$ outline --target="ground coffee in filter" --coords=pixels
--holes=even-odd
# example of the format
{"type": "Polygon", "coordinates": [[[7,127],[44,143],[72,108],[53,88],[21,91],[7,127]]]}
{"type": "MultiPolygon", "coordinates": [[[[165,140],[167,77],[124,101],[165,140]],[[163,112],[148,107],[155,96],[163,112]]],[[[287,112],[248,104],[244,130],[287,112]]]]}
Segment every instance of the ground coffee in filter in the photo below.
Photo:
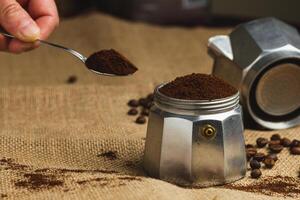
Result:
{"type": "Polygon", "coordinates": [[[225,98],[233,95],[237,93],[237,89],[232,86],[221,79],[212,75],[194,73],[189,75],[178,77],[173,81],[163,86],[159,91],[163,94],[169,97],[180,99],[191,100],[211,100],[225,98]]]}

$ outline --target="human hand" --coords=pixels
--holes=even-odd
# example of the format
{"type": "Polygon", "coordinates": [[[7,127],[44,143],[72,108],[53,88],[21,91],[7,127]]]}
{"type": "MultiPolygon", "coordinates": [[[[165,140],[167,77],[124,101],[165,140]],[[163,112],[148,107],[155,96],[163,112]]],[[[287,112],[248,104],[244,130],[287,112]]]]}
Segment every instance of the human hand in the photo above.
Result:
{"type": "Polygon", "coordinates": [[[54,0],[0,0],[0,25],[8,32],[19,39],[9,39],[4,36],[0,34],[0,51],[8,51],[14,53],[19,53],[30,50],[36,48],[39,44],[33,41],[40,39],[47,39],[51,33],[52,33],[59,22],[59,19],[56,6],[54,0]]]}

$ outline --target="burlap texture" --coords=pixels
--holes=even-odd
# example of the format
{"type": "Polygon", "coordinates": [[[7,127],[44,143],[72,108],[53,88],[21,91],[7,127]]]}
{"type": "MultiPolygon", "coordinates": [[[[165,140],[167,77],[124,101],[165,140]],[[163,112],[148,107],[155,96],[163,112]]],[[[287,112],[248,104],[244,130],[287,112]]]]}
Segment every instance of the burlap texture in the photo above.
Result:
{"type": "MultiPolygon", "coordinates": [[[[146,125],[133,124],[134,118],[126,115],[128,108],[125,103],[132,98],[138,98],[151,92],[158,83],[170,80],[177,76],[194,72],[210,73],[212,62],[206,52],[207,39],[212,35],[229,33],[229,29],[194,28],[190,29],[171,27],[166,28],[124,21],[100,14],[93,14],[63,21],[57,31],[50,40],[75,48],[86,55],[103,48],[115,48],[130,58],[141,69],[135,76],[123,78],[116,78],[96,76],[85,69],[80,62],[62,51],[47,47],[42,47],[35,51],[19,55],[0,54],[0,85],[0,159],[4,157],[14,159],[8,163],[0,161],[0,198],[15,199],[200,199],[206,200],[253,199],[284,199],[282,194],[267,195],[216,187],[200,189],[183,188],[163,181],[150,178],[144,173],[141,165],[146,131],[146,125]],[[25,187],[18,187],[17,183],[24,179],[24,175],[35,172],[39,170],[48,175],[55,175],[58,179],[63,181],[63,185],[54,187],[37,189],[25,187]],[[78,76],[78,82],[72,85],[65,84],[70,74],[78,76]],[[108,151],[116,152],[116,158],[108,158],[100,155],[108,151]]],[[[264,170],[263,177],[278,175],[296,177],[300,164],[300,157],[290,155],[285,149],[280,155],[278,162],[272,170],[264,170]]],[[[246,141],[253,143],[258,136],[268,137],[275,132],[291,138],[299,138],[299,127],[287,130],[271,131],[245,130],[246,141]]],[[[246,178],[234,184],[245,185],[252,183],[248,173],[246,178]]],[[[284,198],[294,200],[297,196],[284,198]]]]}

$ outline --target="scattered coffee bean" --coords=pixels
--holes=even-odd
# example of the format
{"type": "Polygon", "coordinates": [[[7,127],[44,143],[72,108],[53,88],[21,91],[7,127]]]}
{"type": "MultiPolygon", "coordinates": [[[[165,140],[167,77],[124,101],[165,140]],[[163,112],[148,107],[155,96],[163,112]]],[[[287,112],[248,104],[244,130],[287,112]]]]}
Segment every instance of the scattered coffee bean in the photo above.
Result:
{"type": "Polygon", "coordinates": [[[138,114],[138,110],[136,108],[132,108],[128,111],[128,115],[137,115],[138,114]]]}
{"type": "Polygon", "coordinates": [[[147,102],[145,106],[143,107],[149,109],[152,107],[153,103],[151,102],[147,102]]]}
{"type": "Polygon", "coordinates": [[[300,147],[300,141],[295,139],[291,142],[290,147],[300,147]]]}
{"type": "Polygon", "coordinates": [[[148,104],[148,100],[145,98],[140,98],[139,101],[139,105],[143,107],[144,107],[148,104]]]}
{"type": "Polygon", "coordinates": [[[300,155],[300,147],[293,147],[290,149],[290,153],[294,155],[300,155]]]}
{"type": "Polygon", "coordinates": [[[282,145],[278,144],[274,144],[274,145],[269,146],[270,151],[274,153],[280,153],[283,149],[284,147],[282,145]]]}
{"type": "Polygon", "coordinates": [[[281,140],[281,136],[278,134],[273,134],[270,139],[274,141],[275,140],[281,140]]]}
{"type": "Polygon", "coordinates": [[[277,155],[274,153],[270,153],[272,154],[267,155],[265,159],[267,158],[271,158],[272,159],[276,162],[278,159],[277,155]]]}
{"type": "Polygon", "coordinates": [[[257,152],[257,150],[253,148],[250,148],[246,149],[246,152],[247,160],[250,160],[257,152]]]}
{"type": "Polygon", "coordinates": [[[253,169],[251,172],[251,177],[256,179],[259,178],[262,174],[260,169],[253,169]]]}
{"type": "Polygon", "coordinates": [[[252,155],[247,152],[246,155],[247,161],[252,160],[250,159],[254,156],[252,155]]]}
{"type": "Polygon", "coordinates": [[[247,147],[246,152],[251,152],[251,154],[255,155],[257,153],[257,149],[255,148],[248,148],[247,147]]]}
{"type": "Polygon", "coordinates": [[[147,95],[147,99],[150,101],[153,101],[154,99],[154,95],[151,93],[147,95]]]}
{"type": "Polygon", "coordinates": [[[146,118],[144,116],[140,116],[136,119],[136,123],[139,124],[145,124],[146,122],[146,118]]]}
{"type": "Polygon", "coordinates": [[[145,97],[142,97],[137,100],[133,99],[128,102],[128,106],[132,107],[130,108],[135,108],[135,110],[130,109],[128,112],[128,115],[137,115],[139,112],[138,110],[140,110],[140,116],[134,121],[139,124],[145,124],[146,122],[146,118],[144,117],[148,117],[150,113],[150,108],[152,107],[153,103],[154,96],[152,92],[145,97]],[[138,108],[139,107],[141,108],[138,108]]]}
{"type": "Polygon", "coordinates": [[[281,145],[283,145],[285,147],[289,147],[291,144],[291,140],[287,138],[282,138],[281,141],[281,145]]]}
{"type": "MultiPolygon", "coordinates": [[[[247,159],[251,168],[251,177],[256,179],[260,177],[262,175],[262,171],[260,170],[261,166],[261,162],[263,162],[266,169],[270,169],[274,167],[275,164],[278,159],[277,154],[281,152],[284,148],[285,147],[289,147],[290,153],[290,154],[295,155],[300,155],[300,141],[296,139],[295,139],[291,141],[289,138],[285,137],[281,138],[282,137],[278,134],[273,134],[270,141],[269,142],[266,138],[260,137],[256,139],[256,147],[260,148],[266,147],[267,146],[270,153],[267,155],[263,154],[265,153],[257,152],[257,148],[251,144],[247,144],[245,145],[246,149],[246,153],[247,159]]],[[[300,170],[299,172],[299,179],[300,177],[300,170]]]]}
{"type": "Polygon", "coordinates": [[[136,100],[133,99],[128,102],[128,106],[133,107],[138,107],[139,106],[139,102],[136,100]]]}
{"type": "Polygon", "coordinates": [[[270,140],[268,144],[269,146],[281,144],[281,140],[272,140],[271,141],[270,140]]]}
{"type": "Polygon", "coordinates": [[[258,148],[262,148],[266,146],[268,143],[268,139],[260,137],[260,138],[257,139],[256,142],[258,148]]]}
{"type": "Polygon", "coordinates": [[[250,162],[250,167],[253,169],[259,169],[261,166],[260,162],[259,162],[256,160],[252,159],[250,162]]]}
{"type": "Polygon", "coordinates": [[[143,109],[141,113],[141,115],[148,116],[149,116],[149,109],[143,109]]]}
{"type": "Polygon", "coordinates": [[[249,148],[255,148],[255,146],[251,144],[246,144],[246,146],[244,147],[249,148]]]}
{"type": "Polygon", "coordinates": [[[256,153],[253,157],[253,159],[259,161],[257,162],[262,162],[264,160],[265,156],[265,154],[263,153],[256,153]]]}
{"type": "Polygon", "coordinates": [[[73,75],[72,75],[67,79],[66,83],[71,84],[73,84],[77,82],[77,76],[73,75]]]}
{"type": "Polygon", "coordinates": [[[270,157],[266,157],[263,162],[265,165],[265,167],[270,169],[273,168],[274,164],[275,166],[275,161],[270,157]]]}

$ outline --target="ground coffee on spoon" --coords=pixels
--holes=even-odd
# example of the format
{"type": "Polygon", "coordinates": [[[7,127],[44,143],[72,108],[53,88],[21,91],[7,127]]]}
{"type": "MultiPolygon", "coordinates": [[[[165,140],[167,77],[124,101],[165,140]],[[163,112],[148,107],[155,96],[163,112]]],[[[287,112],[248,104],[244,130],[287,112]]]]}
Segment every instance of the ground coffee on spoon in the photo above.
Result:
{"type": "Polygon", "coordinates": [[[88,57],[88,58],[85,63],[88,68],[95,71],[103,73],[112,74],[120,76],[124,76],[129,75],[135,73],[138,69],[126,58],[114,49],[109,49],[111,50],[103,50],[95,53],[88,57]]]}

